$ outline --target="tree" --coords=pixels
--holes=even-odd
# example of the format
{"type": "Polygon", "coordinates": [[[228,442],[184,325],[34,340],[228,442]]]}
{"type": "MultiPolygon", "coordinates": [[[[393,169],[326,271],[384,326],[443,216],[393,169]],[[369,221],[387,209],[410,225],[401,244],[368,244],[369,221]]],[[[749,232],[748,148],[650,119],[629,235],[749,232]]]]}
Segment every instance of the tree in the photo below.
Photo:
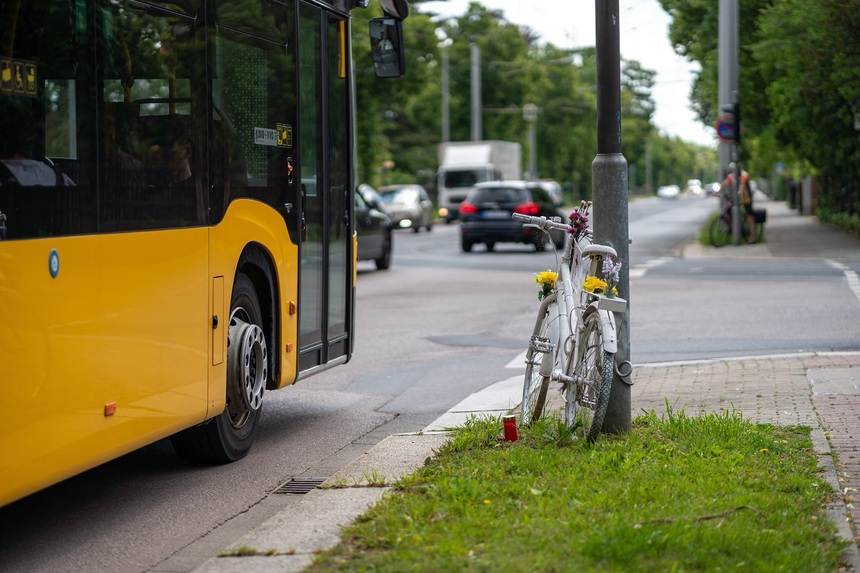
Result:
{"type": "MultiPolygon", "coordinates": [[[[744,141],[742,157],[754,173],[769,174],[776,163],[794,163],[787,172],[820,174],[819,199],[820,215],[845,222],[848,227],[860,230],[860,139],[854,125],[860,106],[860,0],[823,0],[816,2],[801,0],[745,0],[740,3],[740,98],[743,111],[744,141]]],[[[692,96],[700,118],[707,123],[713,121],[717,108],[718,0],[661,0],[662,7],[673,16],[670,37],[678,53],[700,63],[702,69],[694,85],[692,96]]]]}
{"type": "MultiPolygon", "coordinates": [[[[471,44],[480,47],[482,138],[521,142],[527,158],[527,125],[522,114],[523,105],[533,104],[540,110],[535,125],[537,137],[537,166],[540,176],[559,180],[571,201],[588,198],[591,185],[591,166],[596,154],[596,61],[594,48],[572,50],[541,44],[535,32],[507,21],[502,14],[473,1],[462,16],[434,21],[434,14],[421,12],[421,4],[414,4],[409,18],[404,21],[404,41],[407,47],[407,76],[401,79],[379,79],[374,76],[368,49],[367,20],[379,14],[378,8],[354,11],[353,31],[356,84],[359,178],[370,183],[417,181],[428,186],[437,167],[436,147],[441,138],[441,63],[440,38],[450,38],[449,55],[450,126],[451,140],[471,140],[471,44]],[[384,162],[394,162],[393,170],[382,172],[384,162]]],[[[697,146],[661,136],[653,125],[654,102],[651,97],[655,73],[634,61],[624,63],[622,91],[622,124],[625,157],[637,174],[630,187],[642,187],[647,171],[646,159],[648,147],[672,148],[676,159],[666,161],[657,184],[682,182],[703,169],[702,163],[717,161],[697,146]],[[680,156],[694,160],[677,161],[680,156]]]]}

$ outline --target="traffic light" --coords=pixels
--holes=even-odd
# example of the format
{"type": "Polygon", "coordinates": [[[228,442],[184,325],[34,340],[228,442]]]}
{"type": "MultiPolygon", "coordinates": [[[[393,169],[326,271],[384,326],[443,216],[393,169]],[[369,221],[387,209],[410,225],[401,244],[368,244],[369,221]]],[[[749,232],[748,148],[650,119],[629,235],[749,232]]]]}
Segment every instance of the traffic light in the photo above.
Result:
{"type": "Polygon", "coordinates": [[[732,116],[733,136],[734,142],[739,145],[741,140],[741,131],[740,108],[739,102],[734,102],[736,103],[721,106],[721,111],[732,116]]]}

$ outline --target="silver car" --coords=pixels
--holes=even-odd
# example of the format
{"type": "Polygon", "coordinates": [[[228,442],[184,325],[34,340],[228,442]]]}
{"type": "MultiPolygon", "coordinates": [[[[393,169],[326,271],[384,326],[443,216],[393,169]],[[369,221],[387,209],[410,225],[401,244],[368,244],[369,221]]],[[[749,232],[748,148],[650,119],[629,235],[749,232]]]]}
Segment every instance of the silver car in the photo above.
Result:
{"type": "Polygon", "coordinates": [[[431,232],[433,224],[433,205],[424,187],[416,184],[386,185],[379,189],[382,210],[390,217],[394,228],[411,229],[417,233],[422,227],[431,232]]]}

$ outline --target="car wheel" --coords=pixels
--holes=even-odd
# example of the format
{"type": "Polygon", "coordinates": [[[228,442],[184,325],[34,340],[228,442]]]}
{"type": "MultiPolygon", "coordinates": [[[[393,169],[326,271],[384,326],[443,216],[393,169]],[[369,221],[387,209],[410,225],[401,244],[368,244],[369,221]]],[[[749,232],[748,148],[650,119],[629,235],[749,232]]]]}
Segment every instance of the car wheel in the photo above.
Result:
{"type": "Polygon", "coordinates": [[[495,242],[486,242],[486,247],[487,251],[493,251],[495,246],[495,242]]]}
{"type": "Polygon", "coordinates": [[[386,235],[382,252],[379,258],[375,259],[375,263],[377,270],[385,270],[389,269],[391,264],[392,244],[391,232],[389,231],[386,235]]]}
{"type": "Polygon", "coordinates": [[[467,241],[465,239],[461,241],[461,247],[463,252],[471,252],[473,244],[471,241],[467,241]]]}

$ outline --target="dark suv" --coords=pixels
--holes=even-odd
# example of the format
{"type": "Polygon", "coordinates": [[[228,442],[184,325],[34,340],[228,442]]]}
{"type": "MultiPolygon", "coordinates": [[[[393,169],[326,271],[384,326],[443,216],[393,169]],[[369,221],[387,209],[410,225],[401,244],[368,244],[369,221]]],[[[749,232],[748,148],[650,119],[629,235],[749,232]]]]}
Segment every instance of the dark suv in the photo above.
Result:
{"type": "MultiPolygon", "coordinates": [[[[547,191],[539,185],[521,181],[492,181],[477,184],[471,188],[459,209],[459,217],[461,221],[461,247],[464,252],[470,252],[475,243],[484,243],[488,251],[492,251],[498,242],[515,242],[535,245],[535,251],[542,251],[547,241],[546,235],[510,218],[513,212],[534,216],[559,217],[566,222],[566,215],[556,207],[555,203],[547,191]]],[[[564,232],[558,232],[551,237],[558,249],[564,247],[564,232]]]]}

